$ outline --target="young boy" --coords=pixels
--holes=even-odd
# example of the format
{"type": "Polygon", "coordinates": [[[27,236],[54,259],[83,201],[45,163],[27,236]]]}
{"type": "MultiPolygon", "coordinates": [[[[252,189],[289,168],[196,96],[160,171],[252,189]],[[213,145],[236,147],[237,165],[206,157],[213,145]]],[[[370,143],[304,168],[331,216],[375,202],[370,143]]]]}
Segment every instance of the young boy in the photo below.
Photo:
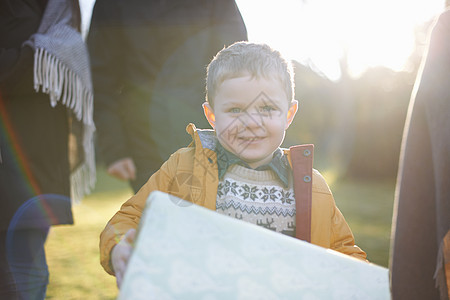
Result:
{"type": "MultiPolygon", "coordinates": [[[[119,287],[131,252],[131,246],[147,197],[152,191],[159,190],[227,215],[282,233],[295,236],[296,228],[296,200],[299,195],[294,195],[294,173],[305,167],[292,167],[291,151],[279,149],[285,134],[297,111],[298,103],[294,98],[293,75],[289,63],[284,60],[279,53],[266,45],[240,42],[221,50],[207,68],[207,102],[203,103],[204,114],[214,130],[198,130],[191,123],[187,128],[193,139],[192,144],[175,152],[148,181],[137,194],[128,200],[108,223],[100,238],[101,263],[107,272],[116,276],[119,287]]],[[[301,177],[306,182],[312,182],[312,203],[310,229],[308,233],[311,243],[363,259],[367,256],[354,242],[354,237],[344,218],[335,205],[332,195],[324,179],[316,170],[312,170],[312,176],[301,177]]],[[[306,156],[311,154],[308,149],[304,151],[306,156]]]]}

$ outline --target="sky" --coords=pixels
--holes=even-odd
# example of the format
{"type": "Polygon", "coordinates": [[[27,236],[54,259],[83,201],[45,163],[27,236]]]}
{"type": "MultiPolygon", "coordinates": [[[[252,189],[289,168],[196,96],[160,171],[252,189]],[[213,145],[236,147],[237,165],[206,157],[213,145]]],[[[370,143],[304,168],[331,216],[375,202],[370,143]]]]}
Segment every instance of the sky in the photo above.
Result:
{"type": "MultiPolygon", "coordinates": [[[[357,77],[368,68],[376,66],[384,66],[396,71],[402,70],[414,46],[414,27],[431,19],[444,9],[444,0],[290,0],[236,0],[247,28],[250,41],[267,43],[284,54],[286,58],[297,61],[306,65],[311,65],[322,74],[332,80],[338,80],[340,76],[339,60],[345,51],[347,52],[349,69],[352,76],[357,77]]],[[[95,0],[79,0],[82,10],[84,31],[88,28],[91,11],[95,0]]]]}
{"type": "Polygon", "coordinates": [[[305,64],[312,64],[330,79],[337,80],[340,76],[339,60],[346,49],[348,55],[348,62],[351,75],[356,77],[370,67],[382,65],[397,71],[402,70],[414,46],[414,27],[430,19],[443,10],[444,1],[440,0],[306,0],[236,0],[242,14],[248,30],[249,40],[257,42],[264,42],[279,50],[289,59],[293,59],[305,64]]]}

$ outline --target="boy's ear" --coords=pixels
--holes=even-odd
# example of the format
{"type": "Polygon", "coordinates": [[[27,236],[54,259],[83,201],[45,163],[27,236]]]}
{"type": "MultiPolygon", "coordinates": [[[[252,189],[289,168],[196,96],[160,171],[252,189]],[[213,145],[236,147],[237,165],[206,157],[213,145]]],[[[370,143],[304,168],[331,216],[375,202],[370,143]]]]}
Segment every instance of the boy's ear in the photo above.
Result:
{"type": "Polygon", "coordinates": [[[287,113],[287,121],[285,130],[287,130],[290,125],[292,122],[297,112],[298,108],[298,101],[294,99],[291,103],[287,113]]]}
{"type": "Polygon", "coordinates": [[[205,116],[207,119],[209,123],[212,127],[214,130],[215,128],[215,115],[209,103],[208,102],[204,102],[202,105],[205,116]]]}

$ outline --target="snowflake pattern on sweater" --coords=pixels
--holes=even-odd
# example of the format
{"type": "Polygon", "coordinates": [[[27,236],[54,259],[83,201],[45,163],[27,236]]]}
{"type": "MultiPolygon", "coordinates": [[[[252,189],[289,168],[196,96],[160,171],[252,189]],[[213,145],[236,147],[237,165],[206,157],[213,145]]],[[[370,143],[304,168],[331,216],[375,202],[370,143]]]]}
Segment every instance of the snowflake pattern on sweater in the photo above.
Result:
{"type": "Polygon", "coordinates": [[[220,213],[258,225],[274,231],[282,233],[291,236],[295,236],[295,199],[291,180],[288,188],[284,188],[277,177],[272,170],[254,170],[238,165],[233,165],[228,170],[223,179],[219,181],[216,205],[216,211],[220,213]]]}

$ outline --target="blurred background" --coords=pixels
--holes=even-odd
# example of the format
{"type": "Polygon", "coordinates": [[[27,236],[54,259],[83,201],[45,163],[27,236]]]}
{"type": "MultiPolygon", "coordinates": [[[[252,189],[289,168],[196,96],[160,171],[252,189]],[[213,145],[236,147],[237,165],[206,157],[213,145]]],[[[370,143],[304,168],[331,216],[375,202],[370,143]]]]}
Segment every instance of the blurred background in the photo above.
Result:
{"type": "MultiPolygon", "coordinates": [[[[427,34],[433,19],[444,7],[444,0],[382,0],[378,1],[360,0],[343,0],[339,1],[325,0],[236,0],[246,25],[250,41],[267,43],[283,53],[288,59],[292,60],[295,68],[296,97],[300,103],[299,113],[288,132],[284,147],[300,143],[314,143],[316,147],[315,166],[323,172],[331,172],[337,176],[376,178],[392,178],[396,176],[399,148],[408,104],[415,78],[427,40],[427,34]]],[[[84,37],[88,34],[91,13],[95,0],[80,0],[82,11],[84,37]]]]}
{"type": "MultiPolygon", "coordinates": [[[[324,175],[332,190],[337,204],[354,232],[357,244],[366,251],[371,262],[388,267],[393,202],[402,134],[410,97],[433,19],[444,7],[444,0],[381,0],[377,1],[361,0],[236,0],[248,29],[249,41],[268,43],[293,61],[295,71],[296,97],[300,103],[300,109],[287,134],[284,147],[307,142],[315,144],[314,166],[324,175]]],[[[47,244],[48,258],[51,276],[47,299],[114,299],[117,294],[114,277],[107,275],[100,267],[98,257],[98,235],[112,215],[131,194],[128,184],[110,178],[99,165],[96,191],[74,207],[76,226],[52,228],[47,244]]],[[[80,0],[82,11],[84,36],[88,34],[90,16],[95,0],[80,0]]]]}

